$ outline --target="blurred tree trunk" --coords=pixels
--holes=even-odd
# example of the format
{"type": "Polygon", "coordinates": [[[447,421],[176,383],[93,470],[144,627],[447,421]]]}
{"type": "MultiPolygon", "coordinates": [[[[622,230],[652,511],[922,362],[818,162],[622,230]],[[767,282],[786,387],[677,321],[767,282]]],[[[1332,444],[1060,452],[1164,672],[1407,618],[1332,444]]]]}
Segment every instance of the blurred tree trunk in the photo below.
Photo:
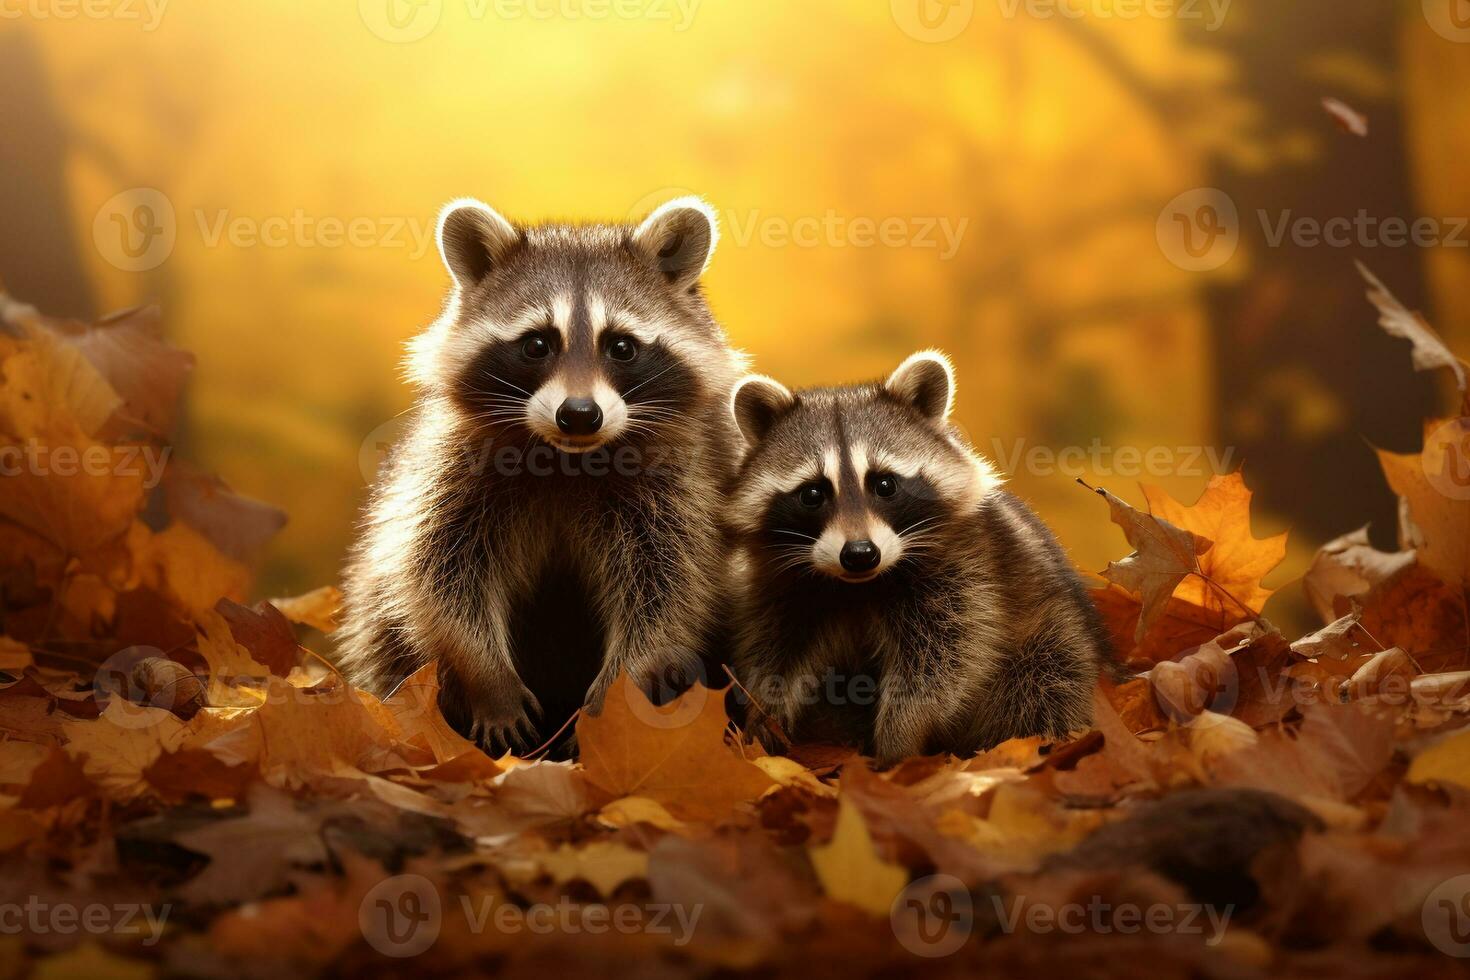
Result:
{"type": "MultiPolygon", "coordinates": [[[[1465,161],[1470,160],[1470,106],[1463,97],[1446,97],[1449,93],[1470,91],[1470,43],[1448,39],[1435,32],[1416,11],[1405,17],[1402,29],[1403,101],[1415,196],[1422,213],[1458,222],[1470,216],[1470,184],[1464,176],[1465,161]]],[[[1426,311],[1434,325],[1462,356],[1470,349],[1470,228],[1446,247],[1436,248],[1427,255],[1429,291],[1426,311]]]]}
{"type": "Polygon", "coordinates": [[[0,150],[0,214],[5,234],[0,234],[0,281],[11,294],[50,313],[92,319],[98,312],[75,236],[65,181],[67,135],[52,100],[40,54],[27,31],[13,30],[0,34],[0,150]]]}
{"type": "Polygon", "coordinates": [[[1407,95],[1398,56],[1402,9],[1396,4],[1345,4],[1331,0],[1253,1],[1212,43],[1222,48],[1236,64],[1241,92],[1262,109],[1261,134],[1272,156],[1260,165],[1220,162],[1213,181],[1234,200],[1240,213],[1243,246],[1252,253],[1251,273],[1240,282],[1215,285],[1208,295],[1215,339],[1221,443],[1236,446],[1261,503],[1288,518],[1299,534],[1316,543],[1372,520],[1375,542],[1392,542],[1396,504],[1365,441],[1399,450],[1418,449],[1422,419],[1434,409],[1434,382],[1411,370],[1408,346],[1381,333],[1352,260],[1361,259],[1410,307],[1423,306],[1423,253],[1414,247],[1373,247],[1354,230],[1350,247],[1294,245],[1289,234],[1274,248],[1269,242],[1283,218],[1353,219],[1362,211],[1376,219],[1416,217],[1409,181],[1403,105],[1407,95]],[[1337,97],[1369,116],[1367,139],[1343,133],[1320,103],[1323,96],[1337,97]]]}

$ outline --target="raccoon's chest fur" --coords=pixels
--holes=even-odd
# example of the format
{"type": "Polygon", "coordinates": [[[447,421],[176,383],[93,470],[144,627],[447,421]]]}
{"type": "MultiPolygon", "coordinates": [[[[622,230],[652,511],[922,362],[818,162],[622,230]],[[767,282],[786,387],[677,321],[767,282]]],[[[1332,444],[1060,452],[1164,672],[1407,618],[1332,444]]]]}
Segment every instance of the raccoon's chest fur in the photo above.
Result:
{"type": "Polygon", "coordinates": [[[593,601],[589,574],[568,551],[558,550],[547,555],[536,572],[530,577],[531,585],[512,602],[511,645],[516,667],[523,681],[541,703],[552,726],[569,717],[582,705],[585,693],[600,668],[606,641],[606,626],[593,601]]]}
{"type": "Polygon", "coordinates": [[[797,717],[794,732],[789,733],[795,741],[856,746],[867,752],[872,752],[872,736],[884,669],[879,648],[873,640],[872,626],[875,616],[862,609],[837,617],[826,623],[829,657],[816,671],[814,692],[797,717]]]}

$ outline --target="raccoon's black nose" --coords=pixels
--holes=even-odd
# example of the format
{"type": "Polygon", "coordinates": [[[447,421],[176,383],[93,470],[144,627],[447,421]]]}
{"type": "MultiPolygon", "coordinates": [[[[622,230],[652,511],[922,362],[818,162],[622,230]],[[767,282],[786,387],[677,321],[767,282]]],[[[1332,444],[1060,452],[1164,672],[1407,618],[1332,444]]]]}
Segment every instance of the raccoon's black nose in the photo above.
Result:
{"type": "Polygon", "coordinates": [[[846,541],[840,553],[840,562],[843,568],[850,572],[859,573],[871,571],[879,565],[881,558],[881,551],[871,540],[846,541]]]}
{"type": "Polygon", "coordinates": [[[566,398],[556,412],[556,421],[560,430],[569,435],[580,436],[592,435],[597,432],[603,421],[601,409],[595,401],[589,398],[566,398]]]}

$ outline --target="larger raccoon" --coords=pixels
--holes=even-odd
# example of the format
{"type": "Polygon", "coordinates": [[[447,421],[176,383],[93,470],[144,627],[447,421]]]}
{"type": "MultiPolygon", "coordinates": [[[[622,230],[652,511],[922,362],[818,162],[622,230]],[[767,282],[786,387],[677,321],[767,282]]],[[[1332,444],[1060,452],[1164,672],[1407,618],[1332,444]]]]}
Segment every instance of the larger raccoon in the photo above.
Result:
{"type": "Polygon", "coordinates": [[[583,704],[596,706],[621,670],[646,686],[664,671],[692,677],[724,587],[724,554],[717,517],[718,490],[732,471],[738,439],[728,413],[729,394],[745,365],[712,317],[699,283],[719,236],[713,211],[697,198],[684,198],[660,207],[639,225],[516,226],[478,201],[455,201],[441,213],[437,241],[454,285],[443,315],[409,345],[407,372],[420,391],[412,421],[373,493],[346,574],[346,614],[339,661],[355,684],[384,695],[430,659],[439,661],[440,705],[451,724],[495,753],[534,747],[583,704]]]}
{"type": "Polygon", "coordinates": [[[907,756],[938,751],[968,753],[1018,735],[1063,735],[1090,723],[1092,689],[1107,646],[1095,611],[1065,556],[1044,524],[1017,498],[1004,490],[989,464],[965,445],[949,422],[954,390],[953,370],[943,355],[928,351],[911,356],[883,383],[792,392],[771,379],[754,376],[738,385],[731,406],[749,450],[735,481],[728,513],[737,541],[742,595],[735,657],[737,678],[795,739],[856,741],[886,764],[907,756]]]}

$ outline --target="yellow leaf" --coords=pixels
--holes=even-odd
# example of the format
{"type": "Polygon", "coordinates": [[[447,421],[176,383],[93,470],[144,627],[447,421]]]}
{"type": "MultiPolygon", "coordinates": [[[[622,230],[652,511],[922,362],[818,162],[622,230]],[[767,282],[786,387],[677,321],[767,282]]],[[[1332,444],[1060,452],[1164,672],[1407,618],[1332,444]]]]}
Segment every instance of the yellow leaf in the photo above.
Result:
{"type": "Polygon", "coordinates": [[[611,896],[624,882],[646,878],[648,871],[648,854],[617,843],[606,841],[594,841],[580,848],[564,844],[556,850],[537,856],[541,866],[561,886],[574,879],[582,880],[592,885],[604,896],[611,896]]]}
{"type": "Polygon", "coordinates": [[[125,958],[112,953],[93,942],[85,942],[70,950],[40,960],[29,975],[32,980],[71,980],[82,977],[98,980],[148,980],[158,974],[155,967],[147,962],[125,958]]]}
{"type": "Polygon", "coordinates": [[[620,828],[645,823],[663,830],[676,832],[685,829],[687,825],[673,816],[659,802],[645,797],[632,796],[620,798],[603,807],[597,816],[601,822],[611,827],[620,828]]]}
{"type": "Polygon", "coordinates": [[[188,525],[176,522],[160,533],[154,533],[141,523],[135,523],[129,532],[128,543],[139,583],[162,594],[198,619],[210,613],[222,597],[238,601],[243,599],[251,581],[251,573],[245,565],[224,555],[205,537],[188,525]]]}
{"type": "Polygon", "coordinates": [[[1429,748],[1414,758],[1405,777],[1411,783],[1450,783],[1470,788],[1470,732],[1462,732],[1429,748]]]}
{"type": "Polygon", "coordinates": [[[93,781],[119,799],[129,800],[143,794],[148,788],[143,773],[164,751],[174,751],[183,744],[189,733],[188,725],[163,708],[141,707],[116,697],[110,700],[101,715],[95,720],[74,719],[63,722],[67,753],[81,760],[83,770],[93,781]]]}
{"type": "Polygon", "coordinates": [[[1470,445],[1470,418],[1426,421],[1422,454],[1400,454],[1379,450],[1378,457],[1386,478],[1393,491],[1406,500],[1413,521],[1422,533],[1424,542],[1417,550],[1419,562],[1438,575],[1454,589],[1470,587],[1470,497],[1464,493],[1465,448],[1470,445]]]}
{"type": "Polygon", "coordinates": [[[286,598],[275,598],[267,600],[292,622],[314,628],[324,633],[331,633],[337,627],[337,615],[341,607],[342,597],[340,590],[334,586],[324,586],[299,596],[286,598]]]}
{"type": "Polygon", "coordinates": [[[783,756],[763,756],[754,760],[754,764],[782,786],[799,787],[821,796],[832,797],[839,795],[834,787],[821,781],[806,768],[794,760],[783,756]]]}
{"type": "Polygon", "coordinates": [[[904,868],[884,861],[877,854],[863,818],[847,797],[839,797],[839,812],[833,838],[826,844],[809,847],[809,852],[812,863],[827,895],[879,916],[887,916],[893,902],[908,883],[908,873],[904,868]]]}

